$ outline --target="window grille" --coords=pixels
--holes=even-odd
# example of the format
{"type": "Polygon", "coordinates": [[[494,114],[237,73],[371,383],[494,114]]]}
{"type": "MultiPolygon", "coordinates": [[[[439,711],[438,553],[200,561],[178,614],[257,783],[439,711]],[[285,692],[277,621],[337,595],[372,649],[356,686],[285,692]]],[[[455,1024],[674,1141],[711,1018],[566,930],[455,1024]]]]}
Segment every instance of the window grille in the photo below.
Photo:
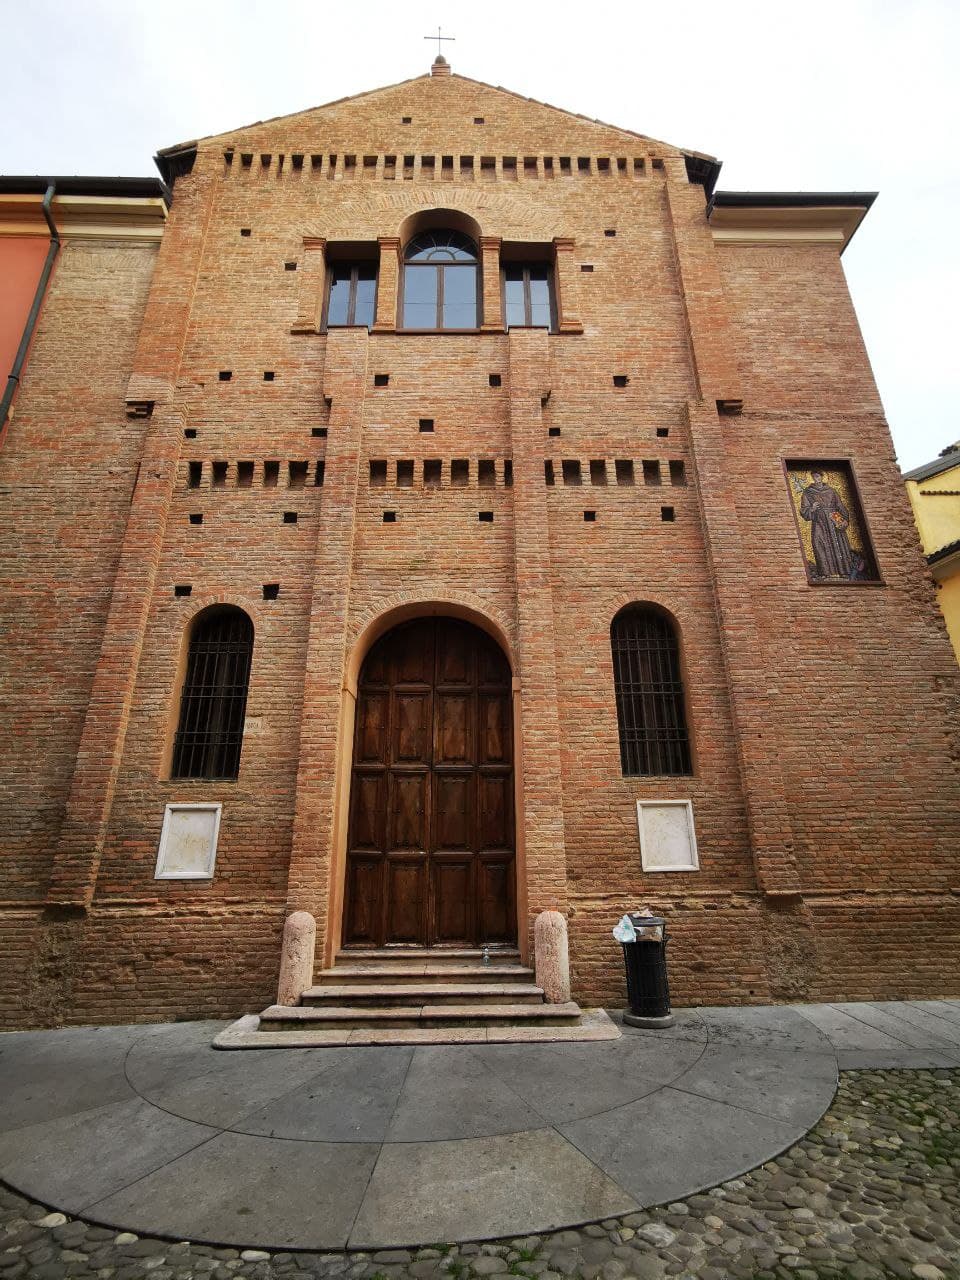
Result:
{"type": "Polygon", "coordinates": [[[186,674],[182,691],[179,722],[174,744],[172,777],[179,778],[235,779],[238,774],[254,634],[252,622],[246,614],[236,608],[215,608],[200,615],[194,622],[189,647],[186,674]]]}
{"type": "Polygon", "coordinates": [[[677,639],[672,623],[664,614],[650,607],[632,606],[618,613],[610,627],[622,769],[624,776],[689,775],[692,771],[677,639]]]}

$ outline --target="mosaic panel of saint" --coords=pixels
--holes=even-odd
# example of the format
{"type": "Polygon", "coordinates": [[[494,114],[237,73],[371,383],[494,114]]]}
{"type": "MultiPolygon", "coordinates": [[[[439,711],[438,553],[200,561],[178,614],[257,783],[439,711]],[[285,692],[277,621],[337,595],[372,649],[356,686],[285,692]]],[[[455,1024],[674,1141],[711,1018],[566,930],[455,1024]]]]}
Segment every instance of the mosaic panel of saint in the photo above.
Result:
{"type": "Polygon", "coordinates": [[[879,576],[849,464],[834,462],[793,462],[785,464],[809,581],[813,583],[850,583],[877,582],[879,576]]]}

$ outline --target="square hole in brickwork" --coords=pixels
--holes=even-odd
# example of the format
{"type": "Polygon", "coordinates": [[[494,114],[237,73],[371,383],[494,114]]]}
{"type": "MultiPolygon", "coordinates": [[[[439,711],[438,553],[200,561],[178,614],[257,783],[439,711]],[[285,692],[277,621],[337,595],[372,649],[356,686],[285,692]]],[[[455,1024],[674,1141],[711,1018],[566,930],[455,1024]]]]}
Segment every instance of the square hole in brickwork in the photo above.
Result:
{"type": "Polygon", "coordinates": [[[618,388],[625,388],[629,383],[629,375],[620,374],[620,375],[613,375],[613,385],[618,388]]]}
{"type": "Polygon", "coordinates": [[[428,433],[434,431],[434,420],[431,418],[420,418],[418,421],[418,428],[420,432],[428,433]]]}
{"type": "Polygon", "coordinates": [[[435,156],[431,155],[421,156],[421,170],[424,172],[425,176],[431,176],[435,167],[435,156]]]}
{"type": "Polygon", "coordinates": [[[299,153],[292,153],[291,160],[292,166],[294,170],[302,170],[304,162],[304,155],[299,153]]]}
{"type": "Polygon", "coordinates": [[[371,460],[369,464],[369,484],[373,487],[382,487],[386,486],[387,480],[387,464],[386,460],[371,460]]]}
{"type": "Polygon", "coordinates": [[[617,459],[615,463],[616,480],[618,485],[623,486],[633,486],[635,482],[634,475],[634,465],[632,460],[617,459]]]}
{"type": "Polygon", "coordinates": [[[460,160],[460,167],[461,175],[472,179],[474,168],[474,156],[461,155],[460,160]]]}
{"type": "Polygon", "coordinates": [[[184,431],[184,437],[187,439],[193,439],[197,438],[197,428],[186,428],[184,431]]]}
{"type": "Polygon", "coordinates": [[[669,435],[669,428],[665,427],[657,427],[656,430],[656,436],[659,438],[667,438],[669,435]]]}
{"type": "Polygon", "coordinates": [[[685,465],[682,460],[669,460],[669,472],[671,485],[682,486],[686,484],[685,465]]]}
{"type": "Polygon", "coordinates": [[[363,167],[366,169],[375,169],[377,162],[377,155],[364,155],[363,160],[363,167]]]}
{"type": "Polygon", "coordinates": [[[553,172],[554,164],[553,157],[549,156],[545,156],[543,159],[544,172],[551,177],[553,176],[553,172]]]}
{"type": "Polygon", "coordinates": [[[536,157],[526,156],[523,161],[524,174],[536,176],[538,165],[536,157]]]}
{"type": "Polygon", "coordinates": [[[180,598],[190,597],[192,591],[192,586],[189,584],[178,584],[174,586],[174,596],[180,598]]]}
{"type": "Polygon", "coordinates": [[[411,460],[398,460],[396,466],[396,481],[398,487],[412,487],[414,478],[414,462],[411,460]]]}
{"type": "Polygon", "coordinates": [[[469,460],[463,459],[454,459],[451,463],[451,483],[456,486],[466,486],[469,482],[469,460]]]}
{"type": "Polygon", "coordinates": [[[589,173],[591,166],[589,157],[577,157],[577,168],[580,173],[589,173]]]}
{"type": "Polygon", "coordinates": [[[581,465],[579,460],[568,460],[562,460],[562,476],[564,485],[572,485],[576,486],[582,483],[581,465]]]}
{"type": "Polygon", "coordinates": [[[249,168],[252,164],[253,157],[252,153],[241,153],[241,163],[244,168],[249,168]]]}
{"type": "Polygon", "coordinates": [[[385,387],[389,385],[390,375],[387,373],[378,373],[374,375],[374,387],[385,387]]]}
{"type": "Polygon", "coordinates": [[[442,460],[436,459],[424,460],[423,467],[423,481],[425,486],[430,487],[439,487],[442,482],[442,460]]]}
{"type": "Polygon", "coordinates": [[[610,161],[608,157],[598,157],[597,162],[597,168],[599,172],[610,174],[610,161]]]}
{"type": "Polygon", "coordinates": [[[494,519],[494,513],[491,511],[478,511],[478,518],[480,522],[492,523],[494,519]]]}
{"type": "Polygon", "coordinates": [[[513,483],[513,466],[512,459],[505,459],[504,464],[503,479],[505,487],[512,487],[513,483]]]}
{"type": "Polygon", "coordinates": [[[659,462],[655,460],[643,460],[642,467],[644,484],[649,485],[656,486],[661,484],[661,475],[659,462]]]}
{"type": "Polygon", "coordinates": [[[500,387],[502,384],[502,377],[500,374],[492,373],[489,376],[489,383],[490,387],[500,387]]]}
{"type": "Polygon", "coordinates": [[[561,428],[556,426],[552,426],[548,428],[548,437],[559,437],[561,434],[561,428]]]}
{"type": "Polygon", "coordinates": [[[322,487],[325,479],[325,464],[324,460],[319,460],[315,463],[314,474],[314,483],[315,487],[322,487]]]}
{"type": "Polygon", "coordinates": [[[212,464],[212,482],[214,487],[224,487],[227,481],[228,465],[226,461],[214,461],[212,464]]]}
{"type": "Polygon", "coordinates": [[[605,237],[611,238],[616,237],[617,233],[616,229],[609,228],[604,230],[605,237]]]}
{"type": "Polygon", "coordinates": [[[308,472],[308,461],[288,461],[288,486],[291,488],[301,488],[305,486],[308,472]]]}
{"type": "Polygon", "coordinates": [[[555,483],[555,474],[553,460],[544,460],[544,474],[545,484],[552,487],[555,483]]]}
{"type": "Polygon", "coordinates": [[[280,464],[278,460],[269,460],[264,462],[264,475],[263,482],[265,487],[276,487],[278,483],[280,464]]]}
{"type": "Polygon", "coordinates": [[[253,482],[254,472],[254,465],[253,461],[239,461],[237,464],[237,483],[238,487],[251,487],[253,482]]]}
{"type": "Polygon", "coordinates": [[[651,163],[652,169],[657,170],[664,170],[664,161],[660,158],[652,158],[651,163]]]}
{"type": "Polygon", "coordinates": [[[571,172],[571,158],[566,156],[561,156],[559,159],[559,166],[562,175],[569,175],[571,172]]]}
{"type": "Polygon", "coordinates": [[[395,523],[397,519],[397,515],[396,511],[388,510],[384,510],[382,516],[383,523],[395,523]]]}
{"type": "Polygon", "coordinates": [[[298,513],[294,511],[286,511],[283,513],[282,522],[285,524],[296,524],[298,521],[298,513]]]}
{"type": "Polygon", "coordinates": [[[196,488],[200,487],[202,481],[203,463],[199,461],[192,461],[188,463],[188,488],[196,488]]]}
{"type": "Polygon", "coordinates": [[[586,522],[596,522],[596,510],[585,510],[583,513],[583,520],[586,522]]]}
{"type": "Polygon", "coordinates": [[[580,267],[581,272],[588,273],[592,273],[594,270],[594,266],[591,264],[581,264],[580,267]]]}
{"type": "Polygon", "coordinates": [[[218,380],[221,382],[229,382],[232,378],[232,370],[220,370],[218,373],[218,380]]]}
{"type": "Polygon", "coordinates": [[[476,116],[473,121],[475,125],[481,125],[485,124],[485,117],[481,116],[476,116]]]}
{"type": "Polygon", "coordinates": [[[495,462],[491,459],[480,459],[478,463],[478,483],[480,487],[495,487],[496,481],[495,462]]]}
{"type": "Polygon", "coordinates": [[[311,431],[311,436],[317,438],[326,438],[328,434],[328,429],[325,427],[314,427],[311,431]]]}
{"type": "Polygon", "coordinates": [[[240,228],[240,236],[246,238],[251,237],[252,232],[250,228],[240,228]]]}
{"type": "Polygon", "coordinates": [[[284,270],[288,272],[292,272],[297,270],[298,265],[296,261],[285,261],[284,266],[284,270]]]}
{"type": "Polygon", "coordinates": [[[188,518],[191,525],[202,525],[203,521],[203,513],[190,513],[188,518]]]}
{"type": "Polygon", "coordinates": [[[516,157],[510,156],[504,156],[502,159],[502,167],[504,174],[508,174],[515,177],[517,165],[517,161],[516,157]]]}
{"type": "Polygon", "coordinates": [[[412,116],[404,116],[400,119],[402,124],[407,125],[412,123],[412,116]]]}
{"type": "Polygon", "coordinates": [[[661,506],[661,520],[665,522],[675,522],[675,509],[671,506],[661,506]]]}
{"type": "Polygon", "coordinates": [[[271,370],[267,370],[263,372],[263,381],[267,382],[271,382],[275,380],[275,372],[271,370]]]}
{"type": "Polygon", "coordinates": [[[607,486],[607,472],[605,460],[590,460],[590,480],[592,485],[607,486]]]}
{"type": "Polygon", "coordinates": [[[270,583],[268,584],[263,584],[262,593],[264,600],[274,600],[278,598],[280,591],[280,583],[270,583]]]}

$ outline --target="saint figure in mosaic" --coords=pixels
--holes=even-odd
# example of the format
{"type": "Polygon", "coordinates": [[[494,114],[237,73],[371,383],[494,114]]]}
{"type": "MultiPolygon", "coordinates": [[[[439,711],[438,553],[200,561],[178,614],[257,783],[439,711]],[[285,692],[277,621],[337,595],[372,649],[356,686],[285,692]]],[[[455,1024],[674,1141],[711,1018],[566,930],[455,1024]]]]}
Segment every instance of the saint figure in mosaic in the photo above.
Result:
{"type": "Polygon", "coordinates": [[[822,578],[843,578],[853,581],[862,575],[863,567],[862,558],[853,552],[846,533],[850,523],[850,514],[835,488],[825,482],[823,471],[815,469],[811,471],[812,483],[803,489],[800,498],[800,517],[810,522],[812,547],[817,575],[822,578]]]}

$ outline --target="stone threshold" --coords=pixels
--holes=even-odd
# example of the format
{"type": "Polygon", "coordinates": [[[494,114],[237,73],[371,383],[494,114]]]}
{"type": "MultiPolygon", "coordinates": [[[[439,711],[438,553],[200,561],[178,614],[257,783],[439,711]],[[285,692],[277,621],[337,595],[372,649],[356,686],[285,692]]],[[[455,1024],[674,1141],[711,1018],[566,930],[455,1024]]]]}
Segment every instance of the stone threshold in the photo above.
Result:
{"type": "Polygon", "coordinates": [[[260,1031],[260,1014],[244,1015],[216,1036],[212,1043],[213,1047],[220,1050],[397,1045],[421,1045],[505,1043],[548,1043],[614,1040],[620,1038],[622,1032],[603,1009],[582,1009],[579,1025],[529,1026],[370,1028],[320,1028],[280,1031],[260,1031]]]}

